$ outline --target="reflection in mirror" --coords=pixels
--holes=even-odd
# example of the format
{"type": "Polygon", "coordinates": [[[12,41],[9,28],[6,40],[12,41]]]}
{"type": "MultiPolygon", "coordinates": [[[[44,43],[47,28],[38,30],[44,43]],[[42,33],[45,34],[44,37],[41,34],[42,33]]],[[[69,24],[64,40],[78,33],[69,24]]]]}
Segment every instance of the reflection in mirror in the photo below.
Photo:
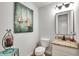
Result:
{"type": "Polygon", "coordinates": [[[73,18],[74,13],[73,15],[73,10],[71,10],[62,12],[56,14],[56,34],[62,34],[66,35],[67,33],[67,35],[75,33],[74,32],[74,18],[73,20],[74,16],[73,18]]]}
{"type": "Polygon", "coordinates": [[[68,14],[62,14],[64,15],[59,15],[58,18],[58,33],[61,34],[67,34],[68,32],[68,14]]]}

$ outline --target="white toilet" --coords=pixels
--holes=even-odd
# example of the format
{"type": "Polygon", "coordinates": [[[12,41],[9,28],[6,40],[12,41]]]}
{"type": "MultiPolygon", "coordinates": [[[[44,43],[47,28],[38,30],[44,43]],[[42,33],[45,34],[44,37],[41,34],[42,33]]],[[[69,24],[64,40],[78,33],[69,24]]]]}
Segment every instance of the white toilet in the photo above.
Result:
{"type": "Polygon", "coordinates": [[[41,38],[40,41],[41,46],[37,47],[35,50],[35,55],[38,56],[45,56],[45,53],[44,55],[46,48],[47,46],[48,48],[49,43],[49,39],[41,38]]]}

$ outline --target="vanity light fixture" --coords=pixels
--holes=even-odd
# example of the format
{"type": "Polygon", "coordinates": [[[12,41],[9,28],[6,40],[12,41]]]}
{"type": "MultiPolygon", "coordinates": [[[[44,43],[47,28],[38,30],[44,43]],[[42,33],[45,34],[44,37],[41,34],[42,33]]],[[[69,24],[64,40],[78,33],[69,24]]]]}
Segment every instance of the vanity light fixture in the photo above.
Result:
{"type": "Polygon", "coordinates": [[[58,10],[62,9],[62,7],[63,3],[59,5],[56,5],[56,8],[60,9],[58,10]]]}
{"type": "Polygon", "coordinates": [[[64,3],[64,5],[67,9],[70,5],[71,4],[73,4],[75,2],[71,2],[67,3],[64,3]]]}
{"type": "Polygon", "coordinates": [[[61,9],[62,7],[63,6],[58,6],[58,9],[61,9]]]}
{"type": "Polygon", "coordinates": [[[64,3],[64,5],[67,9],[69,7],[70,3],[64,3]]]}
{"type": "Polygon", "coordinates": [[[59,10],[63,8],[61,7],[65,6],[67,9],[70,5],[71,4],[75,3],[73,2],[65,2],[67,3],[63,3],[59,5],[56,5],[56,9],[57,7],[59,10]]]}

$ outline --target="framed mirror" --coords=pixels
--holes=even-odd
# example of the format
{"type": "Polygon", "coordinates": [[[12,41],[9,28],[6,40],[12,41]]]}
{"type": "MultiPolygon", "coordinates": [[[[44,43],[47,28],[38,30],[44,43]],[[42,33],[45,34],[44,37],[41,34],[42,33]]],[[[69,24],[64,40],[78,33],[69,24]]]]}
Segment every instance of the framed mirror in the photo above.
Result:
{"type": "Polygon", "coordinates": [[[56,34],[61,34],[65,35],[68,34],[66,35],[74,33],[74,14],[73,10],[68,10],[70,11],[67,11],[56,13],[56,34]]]}

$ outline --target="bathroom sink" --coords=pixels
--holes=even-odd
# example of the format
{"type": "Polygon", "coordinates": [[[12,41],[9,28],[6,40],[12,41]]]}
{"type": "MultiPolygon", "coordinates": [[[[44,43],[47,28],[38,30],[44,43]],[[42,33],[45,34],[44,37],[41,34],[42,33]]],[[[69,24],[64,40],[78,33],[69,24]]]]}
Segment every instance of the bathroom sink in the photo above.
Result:
{"type": "Polygon", "coordinates": [[[72,42],[68,40],[64,41],[60,39],[54,39],[52,43],[55,44],[66,46],[74,48],[79,48],[78,45],[78,43],[76,42],[72,42]]]}

